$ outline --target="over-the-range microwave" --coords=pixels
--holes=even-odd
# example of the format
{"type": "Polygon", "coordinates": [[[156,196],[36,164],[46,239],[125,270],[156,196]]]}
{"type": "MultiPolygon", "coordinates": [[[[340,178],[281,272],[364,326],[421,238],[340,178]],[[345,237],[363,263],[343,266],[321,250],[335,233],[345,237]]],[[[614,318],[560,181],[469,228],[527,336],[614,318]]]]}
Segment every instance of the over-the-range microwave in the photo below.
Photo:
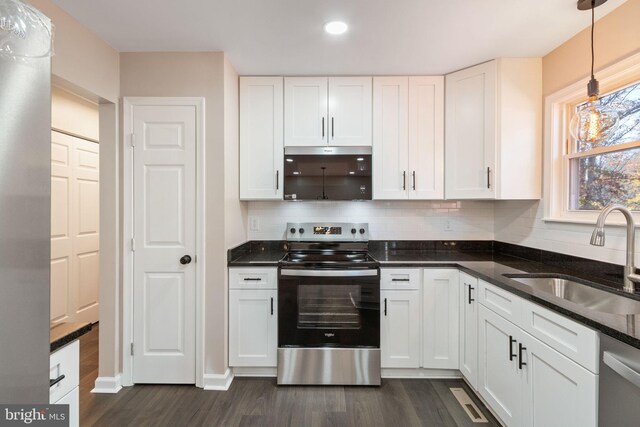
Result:
{"type": "Polygon", "coordinates": [[[328,147],[285,147],[284,166],[284,200],[372,200],[372,164],[371,147],[328,147]]]}

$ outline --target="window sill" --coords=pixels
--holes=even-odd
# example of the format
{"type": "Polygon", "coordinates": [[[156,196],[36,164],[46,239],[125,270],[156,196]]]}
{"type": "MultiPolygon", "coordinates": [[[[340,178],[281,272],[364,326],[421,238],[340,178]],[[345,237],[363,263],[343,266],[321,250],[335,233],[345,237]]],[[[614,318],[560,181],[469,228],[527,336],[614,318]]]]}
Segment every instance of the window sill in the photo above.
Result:
{"type": "MultiPolygon", "coordinates": [[[[545,217],[541,219],[543,222],[554,223],[564,223],[582,225],[588,225],[592,227],[595,227],[597,219],[578,219],[558,217],[545,217]]],[[[610,219],[608,218],[606,222],[606,226],[622,227],[626,227],[627,225],[625,221],[614,219],[610,219]]],[[[640,217],[636,216],[634,217],[635,224],[635,228],[640,228],[640,217]]]]}

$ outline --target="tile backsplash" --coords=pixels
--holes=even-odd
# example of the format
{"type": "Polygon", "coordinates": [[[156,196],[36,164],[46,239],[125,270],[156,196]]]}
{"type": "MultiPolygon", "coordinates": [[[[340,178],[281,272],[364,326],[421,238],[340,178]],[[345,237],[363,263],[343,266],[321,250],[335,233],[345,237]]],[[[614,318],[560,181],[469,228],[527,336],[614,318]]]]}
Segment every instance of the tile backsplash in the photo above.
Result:
{"type": "Polygon", "coordinates": [[[302,202],[249,202],[248,211],[249,222],[248,233],[249,240],[276,240],[285,239],[286,222],[369,222],[371,240],[494,240],[494,202],[488,201],[373,201],[351,202],[324,202],[304,201],[302,202]]]}

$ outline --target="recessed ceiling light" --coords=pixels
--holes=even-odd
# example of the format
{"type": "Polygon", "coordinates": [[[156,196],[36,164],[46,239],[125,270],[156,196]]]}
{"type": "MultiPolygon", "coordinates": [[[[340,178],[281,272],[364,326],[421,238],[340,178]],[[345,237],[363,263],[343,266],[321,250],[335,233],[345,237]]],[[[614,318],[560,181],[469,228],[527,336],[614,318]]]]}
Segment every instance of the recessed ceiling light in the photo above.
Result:
{"type": "Polygon", "coordinates": [[[364,161],[364,158],[360,157],[355,160],[359,161],[364,161]]]}
{"type": "Polygon", "coordinates": [[[326,24],[325,23],[324,30],[328,33],[334,35],[338,35],[342,34],[346,32],[348,28],[348,26],[345,22],[337,21],[333,21],[326,24]]]}
{"type": "Polygon", "coordinates": [[[294,170],[293,175],[298,175],[301,173],[299,171],[295,171],[294,170]]]}
{"type": "Polygon", "coordinates": [[[287,158],[286,161],[289,162],[293,162],[293,159],[289,158],[287,158]]]}
{"type": "Polygon", "coordinates": [[[354,175],[356,173],[354,171],[350,171],[349,173],[350,175],[354,175]]]}

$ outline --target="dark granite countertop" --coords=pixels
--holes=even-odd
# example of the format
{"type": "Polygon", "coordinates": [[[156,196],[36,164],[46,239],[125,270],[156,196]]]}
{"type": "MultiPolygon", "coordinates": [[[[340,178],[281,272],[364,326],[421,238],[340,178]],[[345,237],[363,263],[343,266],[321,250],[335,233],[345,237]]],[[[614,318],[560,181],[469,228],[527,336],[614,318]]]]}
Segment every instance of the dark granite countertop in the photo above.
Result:
{"type": "MultiPolygon", "coordinates": [[[[640,315],[617,315],[591,310],[545,292],[536,290],[528,286],[503,276],[510,273],[555,273],[569,275],[591,282],[593,286],[629,297],[640,300],[640,293],[630,295],[622,290],[622,267],[590,260],[542,251],[495,242],[491,245],[474,245],[470,248],[463,245],[456,247],[443,242],[402,245],[377,242],[369,247],[371,256],[380,262],[381,267],[406,267],[439,268],[454,267],[513,293],[521,297],[546,307],[635,347],[640,349],[640,315]]],[[[229,267],[250,266],[277,266],[279,261],[285,254],[283,242],[250,242],[229,252],[229,267]]]]}
{"type": "Polygon", "coordinates": [[[62,323],[55,326],[50,329],[50,353],[77,339],[88,332],[92,329],[92,323],[62,323]]]}

